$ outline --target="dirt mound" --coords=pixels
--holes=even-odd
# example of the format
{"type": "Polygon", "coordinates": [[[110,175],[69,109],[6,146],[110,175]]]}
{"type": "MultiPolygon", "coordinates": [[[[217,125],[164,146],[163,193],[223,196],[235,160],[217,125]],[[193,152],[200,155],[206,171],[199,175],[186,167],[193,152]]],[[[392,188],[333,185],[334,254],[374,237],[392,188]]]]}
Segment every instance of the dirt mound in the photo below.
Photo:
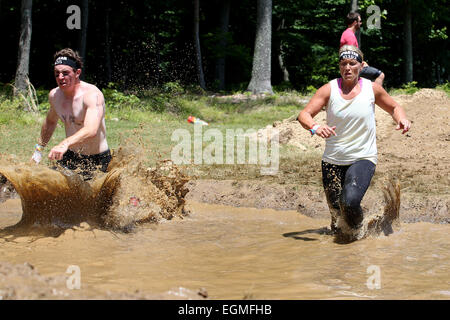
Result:
{"type": "MultiPolygon", "coordinates": [[[[450,123],[449,118],[450,100],[445,92],[433,89],[422,89],[412,95],[402,95],[393,97],[406,111],[408,117],[412,122],[412,128],[407,134],[403,135],[395,129],[396,125],[390,115],[377,106],[375,114],[377,127],[377,142],[379,158],[377,172],[385,175],[389,174],[400,179],[402,188],[409,188],[409,191],[423,193],[448,194],[450,160],[448,156],[450,152],[450,123]]],[[[297,115],[293,115],[290,119],[274,122],[272,126],[261,129],[252,137],[256,138],[266,136],[271,137],[278,131],[280,144],[286,144],[298,147],[301,151],[312,150],[323,152],[325,140],[316,136],[311,137],[308,131],[302,128],[296,119],[297,115]]],[[[315,118],[318,123],[326,123],[326,114],[323,110],[315,118]]]]}
{"type": "MultiPolygon", "coordinates": [[[[298,114],[286,119],[274,122],[273,125],[269,125],[265,128],[260,129],[255,133],[246,135],[251,139],[256,139],[267,138],[269,140],[273,138],[277,133],[279,136],[279,140],[280,144],[284,144],[291,145],[298,148],[303,151],[321,148],[325,148],[325,141],[316,137],[312,137],[309,132],[302,128],[297,119],[298,114]]],[[[316,116],[316,121],[319,123],[326,123],[326,116],[323,111],[316,116]]]]}
{"type": "MultiPolygon", "coordinates": [[[[442,91],[433,89],[422,89],[412,95],[400,95],[392,97],[406,110],[409,119],[413,120],[413,126],[408,138],[412,133],[416,134],[413,140],[428,140],[430,136],[429,128],[435,123],[434,119],[439,118],[442,122],[440,126],[435,130],[444,135],[450,131],[448,119],[448,109],[450,105],[450,100],[446,93],[442,91]],[[431,118],[427,119],[421,116],[425,113],[431,118]]],[[[325,144],[325,140],[315,136],[311,137],[310,133],[306,130],[302,128],[297,119],[298,113],[289,118],[274,122],[271,126],[258,130],[258,132],[251,136],[254,138],[266,136],[270,139],[277,131],[279,134],[280,143],[292,145],[304,150],[312,148],[324,148],[325,144]]],[[[377,136],[378,142],[382,142],[385,138],[390,137],[395,133],[393,120],[389,115],[380,108],[376,108],[377,136]]],[[[317,123],[326,123],[326,114],[324,110],[315,117],[317,123]]],[[[380,152],[384,148],[384,144],[379,144],[380,152]]]]}
{"type": "MultiPolygon", "coordinates": [[[[412,129],[404,135],[395,130],[396,125],[389,114],[377,106],[375,114],[377,127],[378,164],[372,183],[362,203],[363,207],[370,208],[379,204],[383,197],[384,179],[388,177],[396,178],[400,181],[401,193],[400,218],[401,222],[415,222],[422,221],[438,223],[450,223],[450,192],[448,187],[450,183],[450,142],[450,123],[449,118],[450,100],[445,92],[432,89],[422,89],[412,95],[401,95],[393,97],[405,110],[412,123],[412,129]]],[[[296,210],[309,216],[325,218],[329,215],[324,195],[320,187],[311,185],[306,181],[301,181],[298,185],[290,184],[268,184],[263,181],[253,180],[236,182],[232,181],[194,181],[189,184],[191,191],[187,197],[199,201],[237,206],[266,207],[275,209],[296,210]]],[[[275,122],[270,126],[261,129],[250,137],[255,139],[270,138],[278,132],[280,143],[294,146],[303,152],[323,153],[325,140],[316,136],[311,137],[308,131],[302,128],[297,119],[297,114],[287,119],[275,122]]],[[[302,172],[316,174],[316,180],[320,181],[320,170],[313,171],[310,166],[300,166],[295,169],[301,177],[302,172]]],[[[315,118],[318,123],[326,123],[326,115],[323,110],[315,118]]]]}
{"type": "Polygon", "coordinates": [[[443,91],[434,89],[430,89],[424,88],[425,89],[420,89],[420,90],[411,95],[398,95],[393,98],[395,98],[397,102],[401,103],[403,101],[407,101],[424,100],[422,99],[429,100],[438,100],[444,101],[449,99],[447,94],[443,91]]]}

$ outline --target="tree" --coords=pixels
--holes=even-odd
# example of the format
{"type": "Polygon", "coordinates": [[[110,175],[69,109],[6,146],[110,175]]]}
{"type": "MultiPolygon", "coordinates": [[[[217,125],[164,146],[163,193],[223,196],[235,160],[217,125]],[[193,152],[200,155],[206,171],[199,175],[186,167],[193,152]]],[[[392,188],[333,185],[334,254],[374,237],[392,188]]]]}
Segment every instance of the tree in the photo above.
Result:
{"type": "MultiPolygon", "coordinates": [[[[279,45],[278,61],[279,63],[280,68],[283,74],[283,81],[285,82],[289,82],[289,73],[285,64],[284,59],[284,53],[283,46],[284,44],[282,40],[280,40],[279,45]]],[[[283,18],[277,30],[278,31],[279,31],[285,28],[285,19],[283,18]]]]}
{"type": "Polygon", "coordinates": [[[18,65],[16,70],[15,83],[15,95],[20,93],[24,94],[27,92],[28,86],[29,63],[30,53],[31,38],[32,28],[32,0],[22,0],[21,7],[21,30],[19,43],[18,60],[18,65]]]}
{"type": "MultiPolygon", "coordinates": [[[[257,18],[257,0],[241,0],[235,9],[235,0],[202,1],[200,9],[201,55],[196,55],[193,33],[194,5],[192,1],[170,0],[91,1],[85,0],[75,1],[82,10],[83,17],[78,17],[80,27],[83,22],[83,30],[66,28],[68,2],[33,0],[33,29],[29,73],[34,85],[47,88],[54,86],[54,79],[48,76],[48,63],[52,53],[66,46],[81,49],[81,36],[82,30],[89,38],[88,48],[84,45],[83,53],[89,75],[92,81],[104,85],[111,79],[122,89],[126,88],[158,86],[168,81],[178,81],[184,85],[199,84],[199,74],[196,64],[201,61],[204,79],[218,79],[221,86],[226,81],[226,89],[242,89],[242,83],[249,85],[254,60],[257,18]],[[90,56],[101,57],[105,63],[89,64],[90,56]],[[229,24],[225,24],[228,13],[222,7],[230,1],[229,24]],[[86,23],[88,16],[82,1],[89,4],[89,27],[86,23]],[[221,25],[226,33],[219,31],[221,25]]],[[[273,64],[269,78],[271,85],[282,83],[287,76],[283,71],[283,65],[289,72],[289,79],[293,88],[303,90],[309,87],[319,87],[339,74],[337,56],[340,36],[345,28],[344,17],[351,9],[352,2],[358,5],[364,20],[369,13],[365,14],[368,7],[377,3],[381,12],[382,29],[361,27],[363,51],[370,64],[385,72],[387,87],[397,87],[405,83],[407,58],[404,43],[412,44],[413,79],[418,86],[431,87],[450,78],[450,57],[449,42],[450,8],[447,0],[408,0],[411,6],[411,42],[403,31],[405,27],[405,1],[379,0],[272,0],[272,32],[270,41],[272,45],[271,60],[273,64]]],[[[2,53],[3,63],[0,69],[0,83],[13,82],[18,70],[18,45],[21,28],[21,1],[10,1],[0,0],[0,28],[11,32],[4,32],[2,39],[2,53]]],[[[268,58],[263,66],[271,67],[268,58]]]]}
{"type": "Polygon", "coordinates": [[[221,51],[219,56],[216,61],[216,79],[219,83],[219,90],[225,90],[225,60],[227,41],[227,36],[229,27],[230,5],[230,0],[221,0],[220,20],[219,31],[220,32],[218,45],[221,51]]]}
{"type": "MultiPolygon", "coordinates": [[[[351,3],[351,12],[357,12],[358,10],[358,1],[356,0],[352,0],[351,3]]],[[[359,48],[361,48],[361,34],[360,30],[357,30],[355,34],[355,36],[356,36],[359,48]]]]}
{"type": "Polygon", "coordinates": [[[196,56],[196,60],[197,74],[200,87],[204,89],[206,88],[203,70],[202,63],[201,48],[200,44],[199,29],[199,9],[200,7],[199,0],[194,0],[194,36],[195,44],[196,56]]]}
{"type": "Polygon", "coordinates": [[[413,61],[412,38],[412,23],[411,4],[411,0],[405,0],[404,28],[403,46],[405,63],[404,62],[405,82],[407,83],[413,81],[413,61]]]}
{"type": "Polygon", "coordinates": [[[108,2],[106,3],[105,16],[105,52],[106,74],[107,72],[106,78],[108,83],[112,81],[112,77],[111,56],[111,49],[110,28],[110,10],[111,12],[110,3],[108,2]]]}
{"type": "MultiPolygon", "coordinates": [[[[80,48],[80,55],[84,62],[86,62],[86,57],[87,37],[88,25],[89,5],[89,1],[87,0],[83,0],[82,2],[82,6],[81,10],[82,14],[81,25],[81,32],[79,48],[80,48]]],[[[84,78],[84,71],[81,75],[82,78],[84,78]]]]}
{"type": "Polygon", "coordinates": [[[271,57],[272,13],[272,0],[257,0],[257,24],[254,51],[252,72],[252,76],[247,90],[255,94],[268,93],[273,94],[271,83],[271,57]]]}

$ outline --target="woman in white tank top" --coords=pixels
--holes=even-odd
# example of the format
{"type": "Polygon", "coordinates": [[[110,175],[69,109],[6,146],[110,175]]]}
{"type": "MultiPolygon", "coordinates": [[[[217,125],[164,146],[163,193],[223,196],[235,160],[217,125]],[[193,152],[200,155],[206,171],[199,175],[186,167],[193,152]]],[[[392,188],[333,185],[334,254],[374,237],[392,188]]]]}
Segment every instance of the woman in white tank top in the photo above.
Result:
{"type": "Polygon", "coordinates": [[[380,85],[363,78],[359,78],[359,74],[362,68],[363,54],[357,47],[345,45],[339,50],[339,66],[341,78],[333,80],[319,88],[307,105],[299,114],[298,119],[301,125],[310,132],[326,139],[326,145],[322,160],[322,175],[324,188],[331,215],[331,231],[341,237],[343,230],[356,230],[362,226],[363,214],[360,204],[373,176],[377,162],[375,115],[374,109],[376,104],[391,115],[397,124],[396,130],[402,130],[402,135],[410,129],[411,123],[407,119],[404,111],[380,85]],[[316,123],[313,119],[321,110],[324,105],[326,107],[327,123],[321,124],[316,123]]]}

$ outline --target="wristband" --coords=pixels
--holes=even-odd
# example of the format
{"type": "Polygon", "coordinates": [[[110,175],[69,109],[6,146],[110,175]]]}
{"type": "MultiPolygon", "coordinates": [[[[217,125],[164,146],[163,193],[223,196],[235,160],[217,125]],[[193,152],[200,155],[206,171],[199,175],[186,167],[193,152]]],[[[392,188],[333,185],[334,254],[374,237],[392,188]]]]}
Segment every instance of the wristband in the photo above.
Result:
{"type": "Polygon", "coordinates": [[[320,126],[321,125],[316,124],[314,125],[313,126],[310,130],[309,128],[309,130],[311,134],[311,136],[314,135],[320,126]]]}
{"type": "Polygon", "coordinates": [[[41,152],[44,148],[44,146],[37,144],[35,146],[35,150],[41,152]]]}

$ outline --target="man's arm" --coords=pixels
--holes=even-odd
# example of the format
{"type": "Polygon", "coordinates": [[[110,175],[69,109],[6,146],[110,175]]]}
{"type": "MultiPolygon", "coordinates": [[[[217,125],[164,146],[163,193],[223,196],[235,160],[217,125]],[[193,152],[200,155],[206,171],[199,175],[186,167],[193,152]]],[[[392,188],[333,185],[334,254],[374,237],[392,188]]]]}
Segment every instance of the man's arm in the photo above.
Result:
{"type": "Polygon", "coordinates": [[[64,154],[70,146],[77,144],[82,143],[88,139],[94,137],[97,133],[102,121],[104,113],[104,99],[100,92],[93,91],[86,94],[83,102],[86,107],[86,112],[83,127],[73,135],[68,137],[52,149],[49,154],[49,158],[53,160],[61,160],[64,154]]]}
{"type": "Polygon", "coordinates": [[[323,138],[327,138],[332,135],[336,135],[334,129],[337,127],[329,127],[327,124],[317,125],[313,119],[321,110],[323,106],[327,105],[329,99],[331,94],[331,87],[329,83],[318,89],[314,95],[304,109],[299,113],[298,120],[302,126],[304,128],[308,130],[314,128],[314,126],[318,126],[315,130],[316,134],[323,138]]]}
{"type": "Polygon", "coordinates": [[[38,141],[38,144],[44,147],[47,145],[53,134],[57,125],[59,119],[57,114],[54,108],[54,97],[55,91],[51,90],[49,94],[49,98],[50,108],[45,119],[43,124],[41,128],[41,132],[40,137],[38,141]]]}
{"type": "Polygon", "coordinates": [[[44,121],[42,125],[41,130],[40,136],[38,139],[38,144],[36,145],[36,149],[31,159],[38,163],[41,161],[42,156],[41,152],[43,148],[47,145],[53,134],[57,125],[58,121],[58,116],[54,108],[53,98],[56,90],[51,90],[49,94],[49,98],[50,108],[44,121]]]}
{"type": "Polygon", "coordinates": [[[406,133],[410,129],[411,125],[410,121],[406,119],[406,114],[403,108],[386,92],[384,88],[375,82],[372,83],[375,99],[375,103],[379,106],[384,110],[389,113],[397,124],[396,130],[403,129],[402,134],[406,133]]]}

